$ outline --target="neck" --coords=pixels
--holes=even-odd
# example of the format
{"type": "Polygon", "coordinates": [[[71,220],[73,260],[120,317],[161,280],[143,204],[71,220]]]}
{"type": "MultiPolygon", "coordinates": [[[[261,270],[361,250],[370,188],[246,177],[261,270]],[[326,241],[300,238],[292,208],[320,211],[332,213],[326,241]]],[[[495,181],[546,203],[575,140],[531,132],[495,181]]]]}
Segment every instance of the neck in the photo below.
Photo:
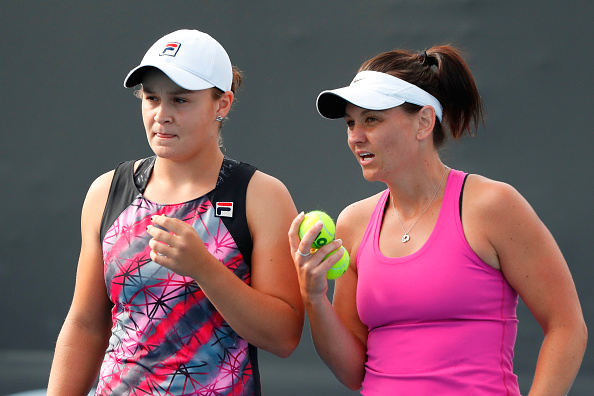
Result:
{"type": "Polygon", "coordinates": [[[391,182],[387,183],[391,197],[394,201],[394,205],[401,217],[405,218],[414,217],[424,210],[434,197],[437,201],[445,187],[447,175],[447,169],[438,157],[433,161],[425,161],[419,166],[415,166],[397,173],[391,182]]]}
{"type": "Polygon", "coordinates": [[[186,202],[201,196],[211,191],[216,185],[224,156],[220,150],[216,150],[212,155],[196,157],[186,161],[181,161],[169,159],[161,157],[157,157],[153,171],[145,192],[145,196],[149,199],[162,204],[172,204],[186,202]]]}
{"type": "Polygon", "coordinates": [[[157,157],[153,173],[156,178],[164,181],[168,181],[173,184],[181,184],[188,182],[200,183],[205,179],[211,179],[213,174],[217,178],[224,156],[221,151],[217,149],[206,155],[205,154],[186,160],[180,160],[157,157]]]}

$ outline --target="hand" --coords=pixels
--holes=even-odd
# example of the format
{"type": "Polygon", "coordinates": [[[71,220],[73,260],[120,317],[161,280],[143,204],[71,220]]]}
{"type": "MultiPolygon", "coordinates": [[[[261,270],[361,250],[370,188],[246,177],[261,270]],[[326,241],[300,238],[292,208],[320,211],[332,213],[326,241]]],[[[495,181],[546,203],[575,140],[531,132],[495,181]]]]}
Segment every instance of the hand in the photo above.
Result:
{"type": "Polygon", "coordinates": [[[210,258],[214,258],[206,248],[202,240],[192,226],[178,219],[161,216],[152,216],[153,225],[147,226],[147,231],[153,238],[148,242],[151,249],[150,256],[154,262],[167,268],[175,272],[180,275],[195,278],[201,263],[210,258]]]}
{"type": "Polygon", "coordinates": [[[305,300],[311,300],[319,298],[326,298],[326,294],[328,289],[328,281],[326,277],[327,271],[343,256],[341,252],[332,255],[328,259],[324,260],[325,256],[334,251],[340,248],[344,253],[344,248],[341,248],[342,242],[340,239],[336,240],[322,247],[316,251],[310,248],[322,228],[322,221],[318,222],[307,231],[301,241],[298,234],[299,227],[304,218],[304,214],[302,211],[292,222],[289,232],[289,239],[292,255],[297,271],[302,295],[305,300]],[[310,254],[305,256],[306,252],[310,254]]]}

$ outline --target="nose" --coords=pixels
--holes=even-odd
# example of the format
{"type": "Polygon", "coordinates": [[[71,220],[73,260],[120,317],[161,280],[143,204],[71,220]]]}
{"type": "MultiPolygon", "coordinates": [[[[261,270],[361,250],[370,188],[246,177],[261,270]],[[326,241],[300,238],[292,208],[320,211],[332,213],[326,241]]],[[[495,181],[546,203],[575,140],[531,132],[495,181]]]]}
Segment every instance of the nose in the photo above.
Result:
{"type": "Polygon", "coordinates": [[[351,145],[355,145],[366,141],[366,138],[365,129],[358,124],[355,123],[352,127],[347,128],[348,144],[351,145]]]}
{"type": "Polygon", "coordinates": [[[155,122],[159,123],[160,124],[164,124],[172,122],[172,115],[171,110],[167,104],[162,102],[159,105],[156,109],[154,118],[155,122]]]}

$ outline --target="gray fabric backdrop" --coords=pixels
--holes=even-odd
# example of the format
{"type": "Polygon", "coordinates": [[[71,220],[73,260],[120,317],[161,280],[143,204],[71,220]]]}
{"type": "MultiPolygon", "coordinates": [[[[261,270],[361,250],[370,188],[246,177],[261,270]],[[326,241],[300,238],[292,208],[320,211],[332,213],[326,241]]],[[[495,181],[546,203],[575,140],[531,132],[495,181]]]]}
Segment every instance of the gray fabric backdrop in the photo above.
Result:
{"type": "MultiPolygon", "coordinates": [[[[59,0],[52,2],[33,1],[3,2],[0,6],[1,131],[0,156],[0,225],[0,289],[4,303],[0,305],[0,394],[45,387],[55,340],[71,301],[80,239],[79,228],[80,208],[89,185],[98,175],[113,168],[119,161],[150,155],[141,123],[139,101],[121,85],[124,77],[157,38],[178,28],[196,28],[210,33],[225,46],[234,64],[246,72],[238,102],[223,130],[227,155],[253,164],[285,182],[300,210],[323,208],[335,217],[348,204],[383,189],[383,185],[367,183],[347,148],[343,123],[319,118],[313,104],[319,91],[348,84],[362,61],[382,51],[401,47],[420,51],[435,44],[450,43],[463,48],[487,107],[486,127],[474,138],[447,145],[441,154],[446,165],[511,183],[527,198],[555,236],[572,270],[587,320],[594,318],[592,281],[593,191],[592,130],[591,126],[593,74],[594,3],[586,1],[540,1],[418,0],[254,2],[208,1],[118,1],[84,2],[59,0]]],[[[270,395],[349,395],[317,358],[306,326],[301,345],[291,358],[282,360],[262,352],[263,389],[270,395]]],[[[542,332],[526,308],[520,305],[515,365],[524,394],[530,385],[542,332]]],[[[594,358],[588,352],[572,394],[587,395],[594,386],[594,358]]]]}

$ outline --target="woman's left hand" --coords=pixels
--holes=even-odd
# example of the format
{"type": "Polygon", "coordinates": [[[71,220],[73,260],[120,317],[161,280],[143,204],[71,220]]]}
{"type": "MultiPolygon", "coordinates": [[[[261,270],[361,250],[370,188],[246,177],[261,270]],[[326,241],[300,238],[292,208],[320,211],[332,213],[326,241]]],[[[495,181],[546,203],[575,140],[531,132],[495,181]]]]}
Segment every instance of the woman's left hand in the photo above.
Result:
{"type": "Polygon", "coordinates": [[[153,237],[149,242],[149,247],[151,248],[150,257],[154,262],[167,268],[175,272],[180,275],[195,278],[200,264],[206,258],[214,257],[209,253],[200,237],[193,227],[181,220],[160,215],[152,217],[153,225],[147,226],[147,233],[153,237]]]}
{"type": "Polygon", "coordinates": [[[342,256],[342,254],[335,254],[325,259],[325,257],[333,251],[341,248],[342,240],[335,240],[317,250],[310,249],[313,243],[320,231],[322,227],[321,221],[315,224],[303,235],[303,239],[301,240],[298,233],[300,225],[304,218],[303,211],[292,222],[289,232],[289,240],[292,254],[298,275],[302,296],[305,301],[315,300],[319,298],[326,298],[326,294],[328,289],[328,281],[326,277],[327,272],[342,256]]]}

